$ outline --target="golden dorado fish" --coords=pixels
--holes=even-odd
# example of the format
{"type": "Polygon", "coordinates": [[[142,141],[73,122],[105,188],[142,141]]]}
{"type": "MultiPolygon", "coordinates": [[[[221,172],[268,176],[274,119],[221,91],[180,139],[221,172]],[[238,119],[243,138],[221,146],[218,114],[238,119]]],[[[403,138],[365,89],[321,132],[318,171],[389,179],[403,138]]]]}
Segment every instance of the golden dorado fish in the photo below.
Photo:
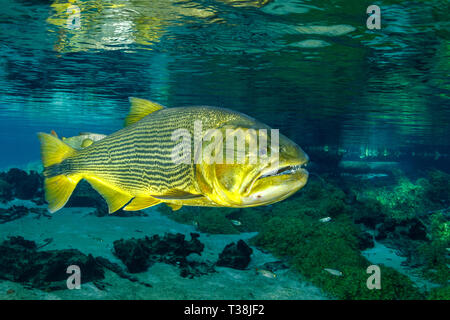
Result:
{"type": "Polygon", "coordinates": [[[38,133],[41,144],[41,155],[44,168],[44,188],[49,211],[54,212],[62,208],[66,203],[80,180],[85,179],[106,199],[110,213],[120,210],[140,210],[161,203],[166,203],[175,210],[184,205],[195,206],[233,207],[240,208],[271,204],[287,198],[305,185],[309,175],[304,167],[308,161],[308,157],[299,146],[281,134],[269,137],[267,133],[271,128],[244,114],[223,108],[201,106],[168,108],[147,100],[130,98],[131,108],[123,129],[96,141],[78,150],[65,143],[54,135],[38,133]],[[277,139],[277,152],[270,151],[277,157],[268,157],[262,138],[271,143],[277,139]],[[241,132],[248,148],[234,150],[235,134],[241,132]],[[221,152],[226,152],[226,161],[217,161],[221,152]],[[253,161],[256,155],[266,160],[253,161]],[[189,136],[194,137],[193,145],[189,144],[189,136]],[[227,143],[231,135],[232,144],[227,143]],[[226,138],[226,144],[220,137],[226,138]],[[200,123],[202,130],[197,130],[200,123]],[[175,156],[182,154],[181,159],[175,156]]]}

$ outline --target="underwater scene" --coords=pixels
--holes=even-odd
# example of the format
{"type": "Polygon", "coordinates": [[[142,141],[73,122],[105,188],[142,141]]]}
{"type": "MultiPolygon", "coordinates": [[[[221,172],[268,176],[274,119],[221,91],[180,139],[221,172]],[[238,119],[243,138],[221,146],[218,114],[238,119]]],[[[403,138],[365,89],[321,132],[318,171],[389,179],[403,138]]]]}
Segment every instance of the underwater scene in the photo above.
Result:
{"type": "Polygon", "coordinates": [[[23,0],[0,0],[0,300],[160,300],[450,300],[450,284],[450,2],[443,0],[23,0]]]}

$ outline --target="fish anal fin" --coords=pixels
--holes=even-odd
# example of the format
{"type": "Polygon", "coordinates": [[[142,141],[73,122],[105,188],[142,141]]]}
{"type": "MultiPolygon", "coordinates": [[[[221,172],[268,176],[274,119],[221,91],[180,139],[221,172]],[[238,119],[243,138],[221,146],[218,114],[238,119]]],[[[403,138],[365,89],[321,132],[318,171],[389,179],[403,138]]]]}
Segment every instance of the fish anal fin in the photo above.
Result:
{"type": "Polygon", "coordinates": [[[166,203],[166,205],[170,207],[173,210],[171,211],[176,211],[182,208],[182,205],[178,204],[170,203],[166,203]]]}
{"type": "Polygon", "coordinates": [[[44,182],[45,198],[48,203],[48,211],[52,213],[56,212],[64,206],[67,202],[74,190],[76,186],[81,179],[81,176],[77,175],[65,176],[67,175],[57,175],[57,176],[46,178],[44,182]]]}
{"type": "Polygon", "coordinates": [[[164,200],[180,200],[195,199],[205,197],[202,195],[189,193],[181,190],[178,190],[174,189],[176,190],[171,190],[162,195],[152,195],[153,198],[164,200]]]}
{"type": "Polygon", "coordinates": [[[143,99],[131,97],[129,99],[131,105],[129,113],[125,120],[125,126],[128,126],[137,122],[146,116],[156,111],[163,109],[165,107],[157,103],[143,99]]]}
{"type": "Polygon", "coordinates": [[[159,204],[161,201],[152,197],[146,196],[137,196],[126,206],[122,210],[129,211],[135,211],[140,210],[159,204]]]}
{"type": "Polygon", "coordinates": [[[100,193],[107,203],[108,207],[109,213],[112,213],[120,209],[130,201],[133,197],[132,195],[119,189],[116,187],[107,183],[96,177],[92,176],[86,176],[85,178],[91,185],[96,191],[100,193]]]}

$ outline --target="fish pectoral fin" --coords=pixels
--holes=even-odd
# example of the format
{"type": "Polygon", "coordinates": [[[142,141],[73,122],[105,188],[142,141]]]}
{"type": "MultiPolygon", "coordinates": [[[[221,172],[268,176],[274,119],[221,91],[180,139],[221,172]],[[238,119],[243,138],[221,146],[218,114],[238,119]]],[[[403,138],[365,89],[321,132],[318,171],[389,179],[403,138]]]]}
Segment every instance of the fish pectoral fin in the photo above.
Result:
{"type": "Polygon", "coordinates": [[[152,195],[152,197],[157,199],[164,200],[182,200],[193,199],[202,198],[205,196],[197,194],[194,194],[180,190],[172,190],[162,195],[152,195]]]}
{"type": "Polygon", "coordinates": [[[168,206],[173,210],[171,211],[176,211],[182,208],[182,205],[170,203],[166,203],[167,207],[168,206]]]}
{"type": "Polygon", "coordinates": [[[129,99],[131,105],[129,113],[125,120],[125,126],[128,126],[137,122],[146,116],[156,111],[163,109],[165,107],[157,103],[143,99],[131,97],[129,99]]]}
{"type": "Polygon", "coordinates": [[[135,211],[140,210],[159,204],[161,201],[152,197],[146,196],[137,196],[126,206],[122,210],[129,211],[135,211]]]}
{"type": "Polygon", "coordinates": [[[92,176],[86,176],[85,178],[97,192],[99,192],[106,201],[108,206],[109,213],[112,213],[120,209],[130,201],[133,197],[132,195],[121,190],[116,187],[109,184],[96,177],[92,176]]]}

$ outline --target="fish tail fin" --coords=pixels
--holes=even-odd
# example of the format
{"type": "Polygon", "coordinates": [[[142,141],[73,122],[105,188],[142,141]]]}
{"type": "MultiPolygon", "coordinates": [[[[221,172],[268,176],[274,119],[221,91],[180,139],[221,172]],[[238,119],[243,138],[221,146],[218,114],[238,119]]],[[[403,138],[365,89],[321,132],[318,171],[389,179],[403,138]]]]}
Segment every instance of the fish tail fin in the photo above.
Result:
{"type": "Polygon", "coordinates": [[[41,156],[44,167],[44,173],[45,179],[44,184],[45,196],[46,200],[49,204],[48,209],[51,213],[55,212],[63,207],[67,202],[79,181],[83,177],[79,174],[72,174],[66,175],[60,164],[62,161],[75,154],[76,150],[69,146],[55,136],[43,133],[38,133],[38,137],[41,143],[41,156]]]}

